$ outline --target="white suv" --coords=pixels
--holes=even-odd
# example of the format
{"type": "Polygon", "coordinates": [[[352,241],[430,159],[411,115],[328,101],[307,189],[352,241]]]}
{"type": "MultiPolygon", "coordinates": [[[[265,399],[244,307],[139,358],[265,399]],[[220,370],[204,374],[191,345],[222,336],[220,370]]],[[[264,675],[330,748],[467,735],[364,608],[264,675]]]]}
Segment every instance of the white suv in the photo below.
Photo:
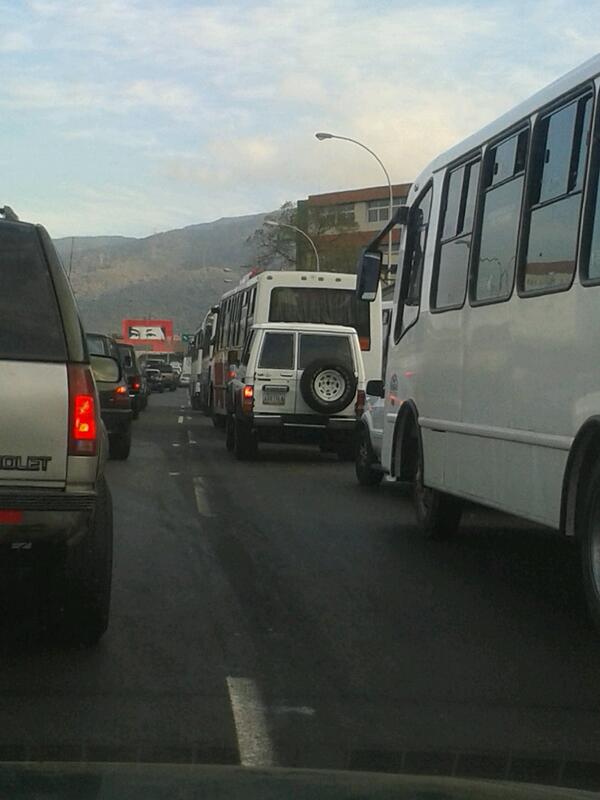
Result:
{"type": "Polygon", "coordinates": [[[353,327],[311,324],[266,323],[255,325],[250,332],[229,388],[227,403],[226,445],[238,459],[250,459],[256,456],[258,442],[305,443],[319,444],[323,450],[335,450],[341,459],[353,459],[356,421],[364,402],[364,370],[358,337],[353,327]]]}

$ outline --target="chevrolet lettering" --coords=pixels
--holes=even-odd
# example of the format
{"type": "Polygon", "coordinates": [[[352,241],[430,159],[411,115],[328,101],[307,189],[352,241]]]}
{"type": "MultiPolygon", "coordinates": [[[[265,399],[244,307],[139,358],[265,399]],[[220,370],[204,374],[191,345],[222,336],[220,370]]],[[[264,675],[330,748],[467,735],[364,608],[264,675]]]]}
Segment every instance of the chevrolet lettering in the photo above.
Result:
{"type": "Polygon", "coordinates": [[[8,470],[31,471],[38,472],[40,471],[47,472],[48,463],[53,459],[49,456],[29,456],[25,457],[14,455],[0,455],[0,470],[8,470]]]}

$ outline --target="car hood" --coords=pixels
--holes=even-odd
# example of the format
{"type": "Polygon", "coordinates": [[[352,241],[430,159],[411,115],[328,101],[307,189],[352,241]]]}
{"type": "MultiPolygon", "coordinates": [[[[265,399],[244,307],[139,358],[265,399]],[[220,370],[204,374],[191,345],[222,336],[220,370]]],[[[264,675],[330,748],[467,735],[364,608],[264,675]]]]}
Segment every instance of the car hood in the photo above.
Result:
{"type": "Polygon", "coordinates": [[[134,764],[0,763],[0,796],[17,800],[42,797],[47,800],[71,797],[80,800],[114,800],[122,798],[129,800],[164,800],[195,798],[229,800],[278,800],[283,797],[298,800],[430,800],[533,800],[569,798],[573,800],[596,797],[597,794],[565,788],[555,788],[526,784],[390,774],[287,769],[254,769],[224,766],[134,764]]]}

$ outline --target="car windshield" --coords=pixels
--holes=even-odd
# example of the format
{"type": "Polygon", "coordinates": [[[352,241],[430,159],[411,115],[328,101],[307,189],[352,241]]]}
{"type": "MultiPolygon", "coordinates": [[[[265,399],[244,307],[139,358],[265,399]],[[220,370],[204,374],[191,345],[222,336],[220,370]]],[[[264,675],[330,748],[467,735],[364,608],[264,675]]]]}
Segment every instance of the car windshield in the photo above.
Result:
{"type": "Polygon", "coordinates": [[[215,765],[236,784],[222,798],[403,796],[398,774],[415,782],[405,796],[432,798],[510,793],[517,782],[535,798],[549,785],[559,796],[581,788],[600,795],[600,3],[589,0],[301,0],[0,0],[0,800],[26,793],[45,798],[217,795],[215,765]]]}

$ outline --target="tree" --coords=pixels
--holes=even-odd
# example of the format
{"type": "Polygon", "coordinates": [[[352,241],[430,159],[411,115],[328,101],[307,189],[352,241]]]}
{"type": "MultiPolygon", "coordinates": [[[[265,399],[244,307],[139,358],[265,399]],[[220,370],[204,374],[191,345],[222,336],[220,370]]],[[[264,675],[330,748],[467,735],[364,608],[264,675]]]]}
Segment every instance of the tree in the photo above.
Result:
{"type": "MultiPolygon", "coordinates": [[[[304,201],[297,204],[287,201],[273,214],[269,215],[264,219],[297,227],[308,233],[316,245],[322,270],[348,272],[350,263],[353,270],[358,246],[346,235],[358,228],[354,215],[344,208],[313,206],[304,201]]],[[[246,241],[255,248],[257,265],[266,268],[295,269],[315,269],[314,255],[311,247],[305,239],[290,228],[266,225],[264,222],[246,241]]]]}

